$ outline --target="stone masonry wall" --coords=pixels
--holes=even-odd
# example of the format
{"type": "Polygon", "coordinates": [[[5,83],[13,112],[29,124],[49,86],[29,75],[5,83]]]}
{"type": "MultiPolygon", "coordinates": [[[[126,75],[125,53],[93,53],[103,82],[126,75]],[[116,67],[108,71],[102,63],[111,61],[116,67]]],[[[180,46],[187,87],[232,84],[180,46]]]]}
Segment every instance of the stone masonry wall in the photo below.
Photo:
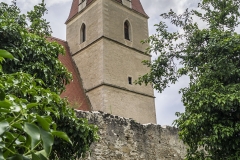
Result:
{"type": "Polygon", "coordinates": [[[89,122],[98,126],[100,138],[99,142],[92,144],[91,148],[91,152],[85,160],[179,160],[183,159],[186,152],[186,149],[183,143],[179,140],[176,128],[170,127],[162,127],[159,125],[149,124],[143,125],[134,121],[135,120],[124,118],[101,112],[92,112],[76,111],[79,118],[87,118],[89,122]]]}

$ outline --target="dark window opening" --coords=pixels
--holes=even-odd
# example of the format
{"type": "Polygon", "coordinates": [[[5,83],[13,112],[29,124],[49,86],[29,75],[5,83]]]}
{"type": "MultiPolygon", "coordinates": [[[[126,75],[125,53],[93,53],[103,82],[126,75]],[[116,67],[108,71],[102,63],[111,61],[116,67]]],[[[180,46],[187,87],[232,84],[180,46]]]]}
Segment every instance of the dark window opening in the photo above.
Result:
{"type": "Polygon", "coordinates": [[[85,24],[82,24],[81,31],[80,32],[80,37],[81,35],[80,39],[81,44],[82,43],[86,41],[86,28],[85,24]]]}
{"type": "Polygon", "coordinates": [[[128,77],[128,82],[131,86],[132,84],[132,77],[128,77]]]}
{"type": "Polygon", "coordinates": [[[130,40],[130,25],[128,21],[127,20],[124,24],[124,33],[125,39],[130,40]]]}

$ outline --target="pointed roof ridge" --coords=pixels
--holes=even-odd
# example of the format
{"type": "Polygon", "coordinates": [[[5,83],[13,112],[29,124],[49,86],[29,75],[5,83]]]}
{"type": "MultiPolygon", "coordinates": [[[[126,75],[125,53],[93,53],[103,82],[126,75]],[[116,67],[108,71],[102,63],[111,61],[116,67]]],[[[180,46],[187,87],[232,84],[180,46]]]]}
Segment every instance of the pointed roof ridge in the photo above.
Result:
{"type": "MultiPolygon", "coordinates": [[[[132,5],[132,9],[137,12],[147,17],[149,16],[145,13],[145,12],[141,3],[140,0],[131,0],[132,5]]],[[[72,19],[75,15],[77,15],[78,12],[79,0],[73,0],[72,3],[71,9],[69,14],[68,18],[65,23],[66,23],[72,19]]],[[[94,0],[86,0],[87,2],[86,1],[86,6],[90,5],[94,0]]],[[[114,0],[120,3],[122,3],[122,0],[114,0]]]]}

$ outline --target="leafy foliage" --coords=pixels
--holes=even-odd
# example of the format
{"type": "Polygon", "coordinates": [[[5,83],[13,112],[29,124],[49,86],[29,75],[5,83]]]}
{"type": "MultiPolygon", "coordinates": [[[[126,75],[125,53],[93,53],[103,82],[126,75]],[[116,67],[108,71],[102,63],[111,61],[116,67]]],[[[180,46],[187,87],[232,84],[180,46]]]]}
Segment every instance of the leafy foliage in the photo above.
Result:
{"type": "MultiPolygon", "coordinates": [[[[0,82],[0,141],[0,159],[26,159],[24,160],[33,159],[46,160],[49,156],[51,152],[54,139],[54,136],[58,136],[59,138],[64,139],[68,142],[72,143],[71,142],[67,135],[63,132],[56,131],[56,124],[49,115],[40,115],[36,112],[32,112],[31,110],[35,110],[38,108],[43,108],[47,110],[50,114],[55,114],[54,110],[50,110],[45,106],[41,103],[31,103],[26,100],[27,99],[19,98],[21,93],[29,96],[31,95],[27,93],[34,91],[35,88],[38,88],[34,79],[30,75],[23,73],[17,73],[9,75],[1,73],[0,82]],[[20,92],[19,94],[16,92],[20,92]]],[[[4,50],[0,50],[0,57],[9,58],[14,58],[11,54],[4,50]]]]}
{"type": "Polygon", "coordinates": [[[72,145],[63,141],[58,138],[54,144],[53,147],[54,151],[50,158],[53,159],[58,159],[64,157],[65,159],[74,160],[77,158],[86,156],[83,154],[87,152],[85,151],[89,151],[90,144],[99,139],[97,133],[98,129],[97,127],[93,125],[89,125],[87,120],[85,119],[80,119],[75,116],[75,112],[73,112],[69,109],[70,110],[65,111],[70,113],[68,114],[73,116],[71,117],[66,114],[60,114],[60,118],[56,119],[56,123],[58,124],[58,128],[61,128],[61,132],[62,131],[66,132],[71,139],[72,141],[72,145]]]}
{"type": "MultiPolygon", "coordinates": [[[[44,89],[41,85],[43,84],[42,80],[34,78],[27,74],[18,72],[13,74],[3,74],[0,79],[0,83],[2,87],[3,92],[7,95],[7,100],[12,102],[16,108],[10,107],[7,116],[12,117],[14,111],[18,113],[20,106],[23,113],[24,111],[23,117],[29,116],[26,119],[27,122],[33,122],[29,117],[34,117],[38,125],[42,126],[43,129],[46,129],[52,126],[51,132],[54,136],[58,136],[61,138],[56,138],[52,147],[52,151],[53,151],[51,155],[52,159],[66,158],[69,159],[75,159],[79,157],[89,149],[89,145],[97,138],[96,132],[98,127],[88,124],[87,120],[83,119],[78,119],[76,116],[75,111],[67,106],[67,102],[65,99],[61,99],[59,95],[53,92],[48,89],[44,89]],[[63,141],[60,139],[70,140],[62,133],[66,132],[71,139],[72,144],[63,141]],[[21,101],[17,103],[12,98],[21,97],[21,101]],[[57,129],[64,132],[56,132],[56,128],[57,129]]],[[[6,119],[3,115],[3,119],[6,119]]]]}
{"type": "Polygon", "coordinates": [[[179,134],[181,139],[189,146],[188,153],[185,159],[219,159],[238,159],[239,155],[240,134],[240,95],[239,91],[240,83],[240,35],[233,30],[238,26],[239,8],[240,0],[202,0],[199,4],[199,10],[186,10],[183,14],[177,15],[172,9],[167,13],[161,14],[162,18],[170,20],[172,24],[180,29],[176,32],[168,32],[167,26],[164,22],[160,22],[157,26],[157,34],[153,35],[147,40],[151,45],[147,52],[154,52],[158,54],[158,58],[152,62],[144,61],[144,64],[151,68],[151,72],[141,77],[137,83],[153,83],[154,88],[161,92],[171,83],[175,83],[181,75],[188,75],[190,79],[189,87],[180,89],[183,95],[182,100],[185,107],[185,113],[175,113],[180,118],[174,122],[180,130],[179,134]],[[207,27],[203,28],[198,27],[200,23],[205,23],[207,27]],[[177,59],[181,65],[176,65],[177,59]],[[197,22],[192,21],[197,18],[197,22]]]}
{"type": "Polygon", "coordinates": [[[4,3],[0,3],[0,48],[4,49],[12,53],[15,58],[14,60],[8,60],[2,65],[5,73],[13,73],[21,71],[33,75],[37,78],[42,79],[45,83],[44,88],[49,88],[55,92],[60,93],[64,90],[64,86],[70,82],[71,76],[66,69],[61,63],[58,59],[58,54],[65,54],[63,47],[55,42],[48,42],[45,37],[51,34],[50,27],[46,21],[46,20],[40,18],[45,14],[46,10],[44,3],[42,3],[34,7],[35,10],[28,12],[28,15],[21,14],[20,11],[15,4],[10,5],[10,6],[4,3]],[[28,21],[30,25],[28,27],[28,21]]]}
{"type": "Polygon", "coordinates": [[[63,47],[54,42],[49,42],[45,39],[51,32],[48,22],[40,17],[46,12],[44,1],[40,4],[34,7],[34,11],[29,11],[27,15],[22,14],[14,2],[11,6],[4,3],[0,3],[0,61],[0,90],[0,159],[46,159],[49,157],[52,159],[75,159],[81,157],[89,148],[90,144],[98,138],[97,133],[97,127],[93,125],[89,125],[87,120],[76,117],[75,111],[68,107],[68,103],[65,99],[61,99],[59,95],[64,89],[64,86],[70,81],[71,77],[66,68],[62,65],[58,59],[58,55],[64,52],[63,47]]]}

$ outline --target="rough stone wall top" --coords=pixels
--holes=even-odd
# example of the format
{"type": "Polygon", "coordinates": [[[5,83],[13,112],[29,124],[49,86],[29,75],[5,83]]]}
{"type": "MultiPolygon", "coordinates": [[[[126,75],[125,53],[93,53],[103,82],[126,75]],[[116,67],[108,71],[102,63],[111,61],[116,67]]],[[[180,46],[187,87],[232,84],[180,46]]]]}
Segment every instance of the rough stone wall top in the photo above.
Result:
{"type": "MultiPolygon", "coordinates": [[[[145,16],[148,17],[148,16],[145,12],[140,1],[141,0],[131,0],[132,5],[132,9],[145,16]]],[[[79,0],[73,0],[71,8],[68,19],[67,18],[66,23],[70,20],[76,15],[77,15],[78,12],[79,0]]],[[[87,2],[87,6],[91,4],[91,3],[95,1],[96,0],[86,0],[87,2]]],[[[122,3],[122,0],[114,0],[120,3],[122,3]]]]}
{"type": "Polygon", "coordinates": [[[186,152],[186,149],[184,145],[179,139],[177,134],[178,130],[172,127],[168,127],[164,128],[159,125],[150,124],[142,125],[138,123],[131,119],[127,119],[109,114],[101,112],[88,112],[78,111],[77,113],[78,117],[88,118],[89,122],[98,126],[100,138],[99,142],[92,144],[91,149],[91,154],[85,159],[90,160],[179,160],[183,159],[186,152]]]}

